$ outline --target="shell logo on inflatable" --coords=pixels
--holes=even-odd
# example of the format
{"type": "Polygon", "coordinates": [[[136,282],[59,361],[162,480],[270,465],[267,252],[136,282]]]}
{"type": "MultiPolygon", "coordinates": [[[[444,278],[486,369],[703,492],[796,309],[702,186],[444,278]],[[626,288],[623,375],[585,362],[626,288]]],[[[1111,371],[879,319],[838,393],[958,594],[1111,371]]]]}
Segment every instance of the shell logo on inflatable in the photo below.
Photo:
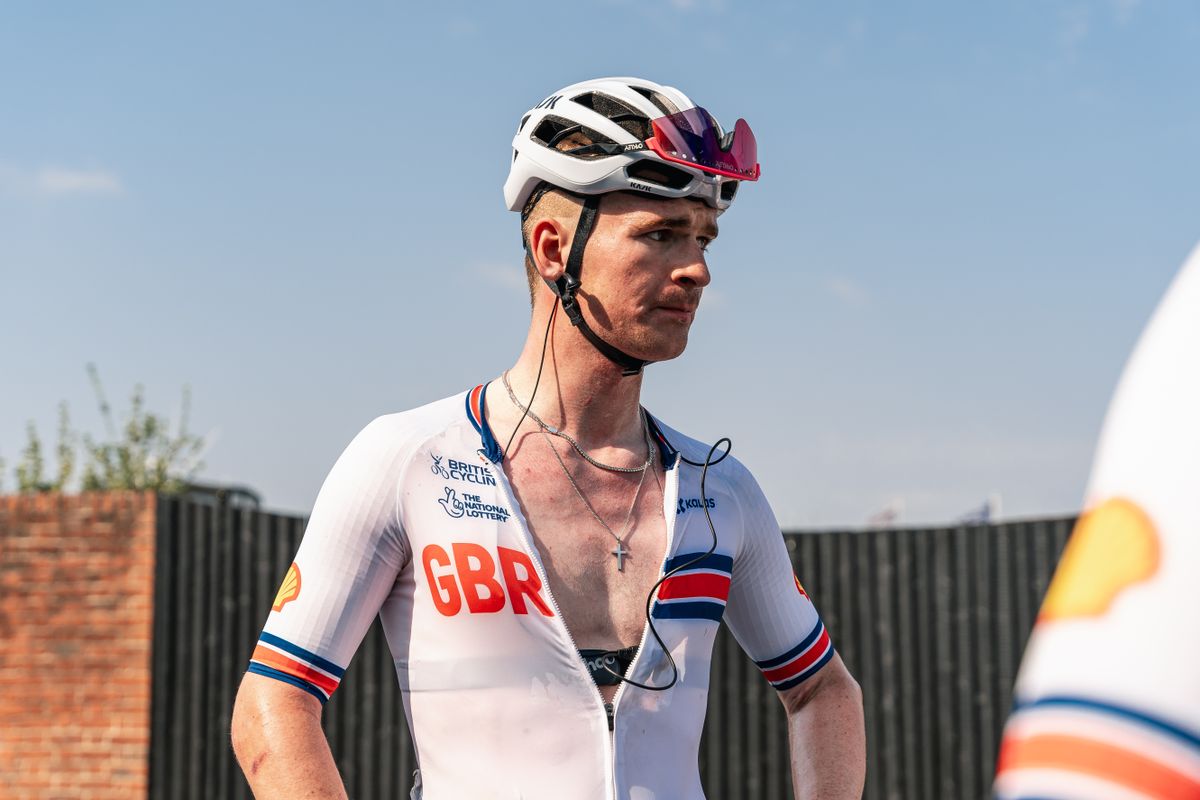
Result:
{"type": "Polygon", "coordinates": [[[280,611],[289,602],[297,598],[301,588],[301,575],[298,565],[294,563],[289,567],[271,608],[275,611],[280,611]]]}
{"type": "Polygon", "coordinates": [[[1065,550],[1054,578],[1045,598],[1038,620],[1042,622],[1103,615],[1122,591],[1153,576],[1158,569],[1160,552],[1158,535],[1151,520],[1140,506],[1128,499],[1113,497],[1081,517],[1065,550]]]}

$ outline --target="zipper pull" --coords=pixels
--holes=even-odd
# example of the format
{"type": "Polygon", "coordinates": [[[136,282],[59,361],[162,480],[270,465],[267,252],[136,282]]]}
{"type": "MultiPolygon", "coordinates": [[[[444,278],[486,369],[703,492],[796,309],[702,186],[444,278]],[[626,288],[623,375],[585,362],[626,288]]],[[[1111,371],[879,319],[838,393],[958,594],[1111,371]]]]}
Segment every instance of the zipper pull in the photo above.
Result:
{"type": "Polygon", "coordinates": [[[611,703],[605,703],[604,706],[607,716],[608,724],[608,728],[610,732],[614,732],[614,705],[611,703]]]}

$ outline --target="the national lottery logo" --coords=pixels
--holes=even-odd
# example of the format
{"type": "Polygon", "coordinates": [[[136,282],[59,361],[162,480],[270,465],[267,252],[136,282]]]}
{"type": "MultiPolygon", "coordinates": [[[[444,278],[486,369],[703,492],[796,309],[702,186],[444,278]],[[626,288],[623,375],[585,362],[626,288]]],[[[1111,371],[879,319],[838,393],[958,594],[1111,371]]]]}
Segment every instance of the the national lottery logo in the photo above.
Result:
{"type": "Polygon", "coordinates": [[[681,515],[690,510],[707,509],[711,510],[716,508],[716,502],[715,498],[679,498],[677,504],[677,515],[681,515]]]}
{"type": "Polygon", "coordinates": [[[496,480],[488,468],[480,464],[474,464],[442,456],[431,454],[431,473],[445,479],[483,486],[496,486],[496,480]]]}
{"type": "Polygon", "coordinates": [[[464,517],[489,519],[501,522],[506,522],[512,514],[502,506],[486,503],[477,495],[464,493],[461,498],[453,487],[444,487],[445,496],[438,501],[442,508],[451,518],[458,519],[464,517]]]}

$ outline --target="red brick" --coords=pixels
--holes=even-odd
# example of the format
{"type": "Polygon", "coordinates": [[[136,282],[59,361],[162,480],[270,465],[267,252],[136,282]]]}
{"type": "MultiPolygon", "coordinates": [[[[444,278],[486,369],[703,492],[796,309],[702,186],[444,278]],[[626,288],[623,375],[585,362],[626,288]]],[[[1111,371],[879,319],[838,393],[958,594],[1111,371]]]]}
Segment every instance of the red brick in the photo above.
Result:
{"type": "Polygon", "coordinates": [[[150,690],[150,640],[152,628],[156,498],[149,492],[0,496],[0,631],[6,643],[0,652],[0,778],[4,798],[112,799],[145,796],[148,774],[150,690]]]}

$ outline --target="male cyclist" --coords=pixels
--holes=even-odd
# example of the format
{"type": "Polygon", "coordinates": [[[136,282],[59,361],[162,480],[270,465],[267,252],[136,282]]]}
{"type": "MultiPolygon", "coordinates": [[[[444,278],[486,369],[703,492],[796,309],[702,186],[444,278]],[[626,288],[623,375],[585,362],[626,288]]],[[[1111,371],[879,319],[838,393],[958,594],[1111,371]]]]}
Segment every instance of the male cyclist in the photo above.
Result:
{"type": "Polygon", "coordinates": [[[613,77],[568,86],[539,103],[520,122],[505,194],[509,210],[520,211],[533,310],[524,349],[509,371],[460,395],[372,421],[348,446],[322,487],[301,547],[270,614],[238,697],[232,732],[238,757],[258,798],[346,796],[319,725],[321,710],[373,619],[380,615],[391,647],[420,766],[414,798],[703,798],[697,764],[714,636],[723,619],[778,692],[788,714],[793,780],[799,798],[859,798],[866,768],[861,697],[793,570],[777,523],[753,476],[737,460],[668,428],[639,405],[643,366],[681,355],[709,273],[704,253],[739,185],[760,176],[754,136],[742,120],[729,132],[677,90],[643,80],[613,77]]]}

